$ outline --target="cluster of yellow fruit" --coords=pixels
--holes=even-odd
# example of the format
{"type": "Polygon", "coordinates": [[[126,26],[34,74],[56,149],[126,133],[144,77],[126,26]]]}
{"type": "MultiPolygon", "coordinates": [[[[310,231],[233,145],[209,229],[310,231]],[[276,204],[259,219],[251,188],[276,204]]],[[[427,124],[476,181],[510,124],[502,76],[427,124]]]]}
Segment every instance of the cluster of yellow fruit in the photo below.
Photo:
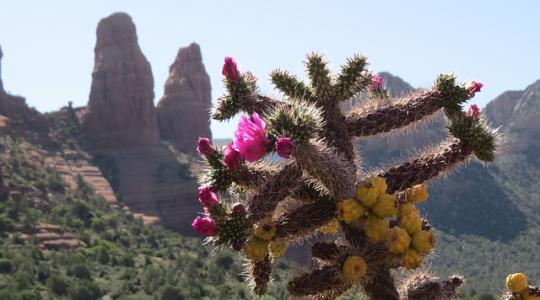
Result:
{"type": "Polygon", "coordinates": [[[436,241],[436,236],[432,230],[422,230],[422,220],[419,212],[414,203],[424,202],[429,196],[426,185],[423,184],[414,186],[405,192],[404,196],[406,202],[398,204],[398,210],[397,219],[399,225],[391,229],[387,239],[386,244],[389,250],[394,253],[401,253],[401,261],[403,266],[409,269],[414,269],[421,265],[424,257],[427,254],[434,248],[436,241]]]}
{"type": "MultiPolygon", "coordinates": [[[[357,184],[355,198],[342,200],[338,205],[338,219],[348,224],[361,220],[365,221],[364,228],[366,235],[372,243],[379,243],[384,241],[386,246],[390,252],[401,254],[403,267],[414,269],[420,265],[425,254],[429,253],[433,248],[436,240],[434,233],[430,230],[422,230],[422,220],[419,212],[414,203],[424,202],[428,197],[427,187],[423,184],[414,186],[404,193],[405,203],[397,203],[395,196],[386,193],[387,185],[384,179],[380,177],[372,177],[357,184]],[[397,217],[398,225],[390,228],[387,218],[397,217]]],[[[332,222],[319,229],[324,232],[335,227],[332,222]]]]}
{"type": "Polygon", "coordinates": [[[345,260],[342,267],[342,272],[344,277],[348,280],[353,281],[357,281],[362,278],[365,274],[367,270],[367,265],[365,261],[359,256],[348,256],[345,260]]]}
{"type": "Polygon", "coordinates": [[[528,280],[526,275],[522,273],[515,273],[513,274],[509,274],[506,279],[506,285],[509,291],[513,293],[516,293],[520,295],[522,300],[540,300],[540,294],[537,289],[534,293],[528,285],[528,280]]]}
{"type": "Polygon", "coordinates": [[[244,246],[244,253],[247,258],[257,262],[264,260],[267,255],[270,255],[274,257],[280,257],[284,255],[288,247],[287,241],[279,239],[275,239],[276,227],[272,220],[271,215],[257,223],[253,227],[253,234],[246,242],[244,246]]]}

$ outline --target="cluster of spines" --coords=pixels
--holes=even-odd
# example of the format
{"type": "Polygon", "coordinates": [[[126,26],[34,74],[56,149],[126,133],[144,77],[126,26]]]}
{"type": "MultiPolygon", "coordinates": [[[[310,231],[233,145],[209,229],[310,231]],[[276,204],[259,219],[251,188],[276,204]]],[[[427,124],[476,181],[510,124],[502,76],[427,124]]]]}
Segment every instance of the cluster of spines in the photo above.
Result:
{"type": "MultiPolygon", "coordinates": [[[[330,251],[314,250],[313,256],[327,262],[321,268],[301,275],[289,283],[290,294],[327,298],[338,296],[356,283],[360,284],[370,298],[397,299],[397,291],[389,269],[403,265],[403,255],[396,255],[394,246],[374,241],[365,230],[369,217],[359,221],[335,223],[334,219],[339,216],[339,205],[343,200],[354,196],[357,173],[352,144],[352,138],[386,132],[409,125],[443,109],[450,120],[449,131],[457,139],[444,143],[440,150],[395,167],[378,175],[387,185],[388,197],[407,197],[409,189],[447,171],[474,154],[482,161],[492,161],[495,148],[495,135],[477,115],[462,112],[462,104],[478,91],[482,85],[472,87],[457,83],[453,75],[442,75],[437,78],[432,90],[395,104],[389,101],[384,105],[370,112],[342,114],[338,105],[361,92],[369,91],[371,97],[388,98],[381,78],[366,70],[367,62],[364,56],[353,56],[341,70],[341,74],[334,78],[322,56],[312,53],[306,61],[306,70],[311,81],[309,86],[285,71],[274,71],[271,75],[272,83],[286,95],[285,101],[257,95],[256,79],[249,72],[232,76],[224,74],[227,94],[219,100],[213,115],[216,120],[227,120],[239,112],[258,113],[267,123],[268,153],[275,151],[274,142],[282,136],[292,140],[295,147],[290,152],[291,162],[281,168],[288,168],[291,180],[285,183],[280,175],[285,170],[274,166],[267,168],[244,162],[237,170],[228,170],[220,160],[209,161],[209,183],[223,192],[235,185],[247,187],[248,196],[244,251],[251,261],[250,273],[257,293],[263,293],[271,269],[270,248],[278,242],[283,244],[310,236],[319,229],[323,232],[336,229],[344,234],[345,244],[335,245],[337,258],[329,259],[330,251]],[[362,269],[361,261],[365,262],[367,275],[357,282],[352,281],[346,271],[362,269]],[[276,206],[288,199],[300,200],[300,204],[275,215],[276,206]],[[325,280],[324,284],[316,284],[317,280],[325,280]]],[[[387,226],[404,227],[418,226],[418,219],[404,221],[398,215],[395,221],[385,222],[387,226]]],[[[432,229],[424,219],[419,230],[428,232],[432,229]]],[[[396,242],[400,242],[403,235],[397,234],[396,242]]]]}

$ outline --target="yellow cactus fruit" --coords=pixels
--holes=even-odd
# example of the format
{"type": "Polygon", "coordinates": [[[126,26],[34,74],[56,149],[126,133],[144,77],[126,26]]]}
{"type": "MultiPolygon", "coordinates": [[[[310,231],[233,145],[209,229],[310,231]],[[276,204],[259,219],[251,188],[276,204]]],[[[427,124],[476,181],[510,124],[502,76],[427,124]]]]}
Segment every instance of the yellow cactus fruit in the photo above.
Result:
{"type": "Polygon", "coordinates": [[[382,218],[389,217],[396,215],[397,211],[396,204],[395,196],[387,194],[381,194],[383,195],[379,195],[377,203],[371,208],[371,212],[378,216],[382,218]]]}
{"type": "Polygon", "coordinates": [[[346,258],[346,259],[343,265],[343,274],[346,279],[352,281],[357,281],[362,278],[365,274],[367,270],[367,265],[361,257],[357,256],[350,256],[346,258]]]}
{"type": "Polygon", "coordinates": [[[268,254],[268,242],[257,238],[255,238],[248,240],[245,244],[244,249],[244,253],[247,258],[257,262],[262,261],[268,254]]]}
{"type": "Polygon", "coordinates": [[[400,218],[411,213],[415,213],[419,214],[419,212],[415,205],[411,203],[407,203],[399,205],[398,210],[398,218],[400,218]]]}
{"type": "Polygon", "coordinates": [[[532,291],[529,287],[521,292],[521,299],[524,300],[540,300],[540,293],[539,295],[537,291],[536,294],[531,294],[532,291]]]}
{"type": "Polygon", "coordinates": [[[408,269],[415,269],[421,265],[423,258],[421,254],[416,250],[412,248],[408,248],[410,249],[405,250],[401,257],[401,262],[402,266],[408,269]]]}
{"type": "Polygon", "coordinates": [[[506,279],[506,285],[509,291],[513,292],[514,293],[519,293],[523,291],[528,288],[527,276],[525,274],[521,273],[515,273],[513,274],[509,274],[506,279]]]}
{"type": "Polygon", "coordinates": [[[339,221],[336,219],[332,219],[330,222],[320,227],[320,231],[327,234],[335,233],[338,231],[339,227],[339,221]]]}
{"type": "Polygon", "coordinates": [[[389,230],[389,226],[387,221],[374,215],[369,215],[367,220],[367,224],[365,230],[367,236],[372,243],[377,243],[386,240],[387,235],[389,230]]]}
{"type": "Polygon", "coordinates": [[[420,184],[412,187],[410,191],[410,200],[411,200],[416,203],[423,202],[429,197],[429,195],[426,184],[420,184]]]}
{"type": "Polygon", "coordinates": [[[338,219],[343,221],[348,224],[349,224],[355,221],[365,214],[365,210],[363,206],[354,199],[346,199],[338,203],[338,219]]]}
{"type": "Polygon", "coordinates": [[[381,177],[377,176],[373,176],[368,179],[373,185],[379,194],[383,194],[386,193],[387,187],[387,185],[385,179],[381,177]]]}
{"type": "Polygon", "coordinates": [[[422,220],[418,213],[419,212],[413,212],[408,214],[401,217],[399,221],[400,227],[404,229],[411,235],[412,235],[422,230],[422,220]]]}
{"type": "Polygon", "coordinates": [[[266,240],[271,240],[275,235],[276,231],[276,227],[272,220],[267,218],[254,225],[254,232],[255,236],[261,239],[266,240]]]}
{"type": "Polygon", "coordinates": [[[436,237],[432,230],[428,231],[422,231],[415,233],[412,237],[411,246],[421,252],[426,253],[430,252],[434,247],[436,242],[436,237]]]}
{"type": "Polygon", "coordinates": [[[368,207],[372,207],[377,201],[377,200],[379,193],[377,189],[373,183],[368,180],[361,182],[357,184],[355,198],[359,201],[365,206],[368,207]]]}
{"type": "Polygon", "coordinates": [[[282,240],[274,240],[269,243],[269,249],[271,256],[276,257],[282,257],[285,253],[288,248],[288,244],[286,241],[282,240]]]}
{"type": "Polygon", "coordinates": [[[397,253],[402,253],[409,248],[410,243],[411,239],[409,235],[405,230],[397,226],[390,229],[387,236],[386,241],[386,246],[390,252],[397,253]]]}

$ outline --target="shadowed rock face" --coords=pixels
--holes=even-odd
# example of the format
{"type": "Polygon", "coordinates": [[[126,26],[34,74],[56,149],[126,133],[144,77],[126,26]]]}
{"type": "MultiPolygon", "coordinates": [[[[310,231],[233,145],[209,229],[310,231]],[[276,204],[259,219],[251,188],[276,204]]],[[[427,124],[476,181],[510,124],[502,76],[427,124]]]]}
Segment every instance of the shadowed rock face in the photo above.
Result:
{"type": "Polygon", "coordinates": [[[154,84],[151,67],[139,46],[135,26],[130,16],[124,13],[116,13],[99,21],[97,32],[97,40],[95,48],[95,63],[92,78],[90,98],[87,109],[82,120],[83,130],[93,147],[99,149],[118,148],[156,144],[159,140],[159,135],[155,111],[153,102],[154,94],[153,90],[154,84]]]}
{"type": "Polygon", "coordinates": [[[169,69],[169,76],[165,84],[164,95],[159,102],[157,106],[157,113],[161,136],[163,139],[171,141],[181,151],[186,152],[190,152],[194,151],[198,136],[211,137],[209,111],[211,104],[211,89],[210,78],[205,69],[202,60],[199,44],[193,43],[187,47],[179,49],[176,59],[169,69]]]}

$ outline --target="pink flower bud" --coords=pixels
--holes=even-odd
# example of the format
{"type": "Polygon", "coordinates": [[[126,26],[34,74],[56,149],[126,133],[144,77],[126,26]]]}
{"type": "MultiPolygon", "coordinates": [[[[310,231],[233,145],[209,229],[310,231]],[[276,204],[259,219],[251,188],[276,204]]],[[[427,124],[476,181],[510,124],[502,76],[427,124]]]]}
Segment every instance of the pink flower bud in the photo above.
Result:
{"type": "Polygon", "coordinates": [[[467,116],[472,117],[477,119],[479,118],[481,114],[481,110],[480,109],[476,104],[472,104],[469,108],[467,112],[467,116]]]}
{"type": "Polygon", "coordinates": [[[197,148],[197,152],[206,157],[210,156],[215,150],[210,140],[210,139],[203,137],[199,137],[198,140],[197,148]]]}
{"type": "Polygon", "coordinates": [[[291,153],[294,147],[294,144],[291,138],[287,138],[281,137],[277,139],[275,145],[278,155],[284,158],[290,158],[291,153]]]}
{"type": "Polygon", "coordinates": [[[206,186],[203,186],[199,188],[199,202],[205,207],[209,209],[213,208],[213,207],[219,203],[217,195],[212,191],[210,187],[206,186]]]}
{"type": "Polygon", "coordinates": [[[368,89],[372,91],[382,89],[384,85],[384,78],[380,75],[376,75],[372,77],[371,82],[368,86],[368,89]]]}
{"type": "Polygon", "coordinates": [[[246,214],[246,210],[244,204],[237,202],[239,203],[235,203],[232,207],[232,214],[238,216],[245,216],[246,214]]]}
{"type": "Polygon", "coordinates": [[[243,242],[234,242],[232,245],[232,247],[234,250],[239,251],[243,248],[244,244],[243,242]]]}
{"type": "Polygon", "coordinates": [[[193,229],[198,233],[203,236],[213,236],[217,234],[218,232],[217,226],[214,220],[208,217],[201,217],[199,216],[193,220],[192,225],[193,229]]]}
{"type": "Polygon", "coordinates": [[[242,162],[242,157],[239,151],[235,149],[232,145],[233,144],[230,144],[225,147],[224,152],[224,162],[227,167],[232,170],[238,169],[240,166],[242,162]]]}
{"type": "Polygon", "coordinates": [[[226,57],[224,61],[224,64],[222,70],[222,75],[226,77],[226,79],[230,81],[234,81],[238,80],[240,76],[240,72],[239,71],[236,63],[232,57],[226,57]]]}
{"type": "Polygon", "coordinates": [[[470,86],[468,89],[469,97],[474,97],[476,92],[480,92],[482,87],[484,86],[482,83],[474,81],[472,81],[470,86]]]}

